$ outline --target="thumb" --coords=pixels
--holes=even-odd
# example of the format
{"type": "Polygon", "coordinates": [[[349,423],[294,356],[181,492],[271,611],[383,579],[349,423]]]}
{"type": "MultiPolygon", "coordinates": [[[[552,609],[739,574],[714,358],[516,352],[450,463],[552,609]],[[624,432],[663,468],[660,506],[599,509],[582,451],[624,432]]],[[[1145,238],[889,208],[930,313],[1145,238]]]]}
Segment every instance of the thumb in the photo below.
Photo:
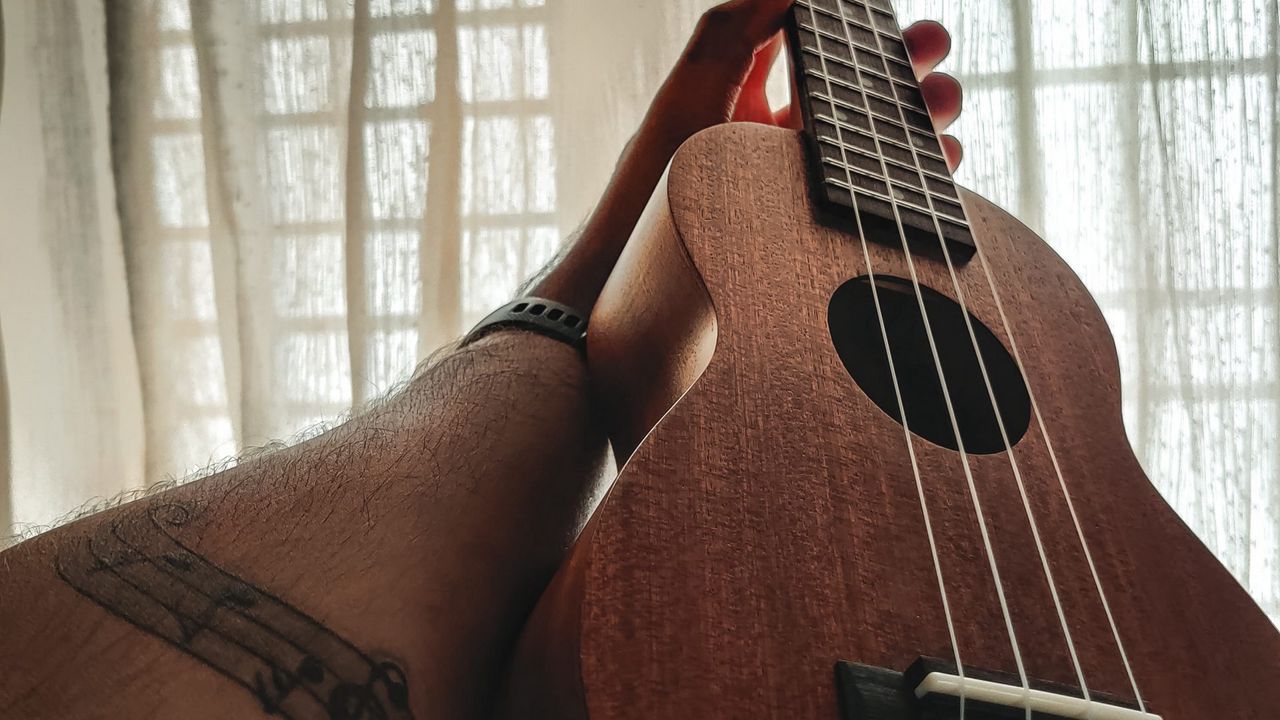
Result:
{"type": "Polygon", "coordinates": [[[756,52],[750,69],[741,87],[734,109],[733,120],[764,123],[768,124],[773,122],[773,114],[769,105],[766,88],[769,76],[774,66],[783,45],[783,35],[778,33],[756,52]]]}
{"type": "Polygon", "coordinates": [[[793,0],[731,0],[710,8],[702,15],[684,52],[659,92],[642,129],[665,137],[669,143],[677,144],[702,129],[731,120],[738,100],[749,77],[757,51],[762,50],[778,33],[793,0]]]}
{"type": "Polygon", "coordinates": [[[712,7],[703,13],[681,61],[693,63],[710,62],[721,64],[725,69],[745,73],[754,54],[777,34],[792,0],[731,0],[712,7]]]}

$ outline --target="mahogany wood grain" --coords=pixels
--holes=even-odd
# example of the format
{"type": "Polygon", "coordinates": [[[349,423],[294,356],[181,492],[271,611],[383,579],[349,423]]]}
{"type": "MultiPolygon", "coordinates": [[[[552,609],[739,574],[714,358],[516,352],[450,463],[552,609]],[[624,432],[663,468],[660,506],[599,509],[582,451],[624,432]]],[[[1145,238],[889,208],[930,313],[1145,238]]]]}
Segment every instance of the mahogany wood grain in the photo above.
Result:
{"type": "MultiPolygon", "coordinates": [[[[866,273],[858,237],[814,222],[801,139],[796,133],[753,125],[727,125],[704,132],[681,148],[592,318],[590,364],[611,409],[621,456],[640,443],[530,621],[511,670],[504,715],[524,718],[837,718],[833,665],[839,659],[902,670],[919,656],[953,657],[903,431],[856,387],[834,350],[827,327],[827,302],[840,283],[866,273]]],[[[1075,275],[1038,237],[993,204],[966,192],[963,203],[992,272],[1143,697],[1168,720],[1280,718],[1280,635],[1247,594],[1162,500],[1134,459],[1122,425],[1117,354],[1101,313],[1075,275]]],[[[1012,673],[1016,666],[957,452],[914,438],[963,664],[1012,673]]],[[[1073,685],[1078,683],[1006,453],[969,457],[1028,676],[1073,685]]],[[[1041,433],[1035,423],[1014,449],[1089,688],[1127,698],[1134,697],[1041,433]]],[[[977,259],[957,270],[968,310],[1010,345],[977,259]]],[[[939,258],[915,255],[920,281],[951,298],[958,294],[939,258]]],[[[901,247],[869,245],[875,273],[909,277],[901,247]]]]}

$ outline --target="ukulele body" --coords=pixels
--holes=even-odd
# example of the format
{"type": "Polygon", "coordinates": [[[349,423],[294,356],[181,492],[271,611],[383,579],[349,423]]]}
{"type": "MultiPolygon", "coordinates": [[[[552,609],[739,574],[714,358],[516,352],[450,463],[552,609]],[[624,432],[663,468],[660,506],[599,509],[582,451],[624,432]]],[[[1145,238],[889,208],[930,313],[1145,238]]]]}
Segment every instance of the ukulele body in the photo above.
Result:
{"type": "MultiPolygon", "coordinates": [[[[530,619],[512,663],[501,714],[521,718],[841,718],[833,668],[841,660],[900,671],[920,657],[955,658],[922,511],[920,487],[928,510],[962,665],[1013,674],[1017,665],[959,452],[911,436],[921,481],[918,487],[903,426],[869,399],[846,369],[832,342],[827,309],[838,286],[867,272],[857,233],[818,223],[806,183],[806,152],[800,134],[764,126],[736,124],[706,130],[681,147],[592,315],[589,357],[624,468],[530,619]]],[[[1122,423],[1117,355],[1102,314],[1077,278],[1046,244],[1005,212],[969,192],[962,195],[971,224],[992,276],[1063,477],[1062,484],[1035,418],[1013,451],[1088,690],[1134,700],[1134,692],[1097,585],[1103,590],[1138,687],[1150,710],[1170,720],[1275,718],[1280,709],[1280,634],[1242,588],[1163,501],[1133,456],[1122,423]],[[1097,571],[1091,570],[1061,485],[1065,483],[1097,571]]],[[[968,456],[1027,677],[1079,687],[1079,680],[1007,453],[968,456]]],[[[978,257],[955,269],[969,312],[1009,348],[1010,341],[978,257]]],[[[866,247],[876,276],[911,277],[901,245],[871,241],[866,247]]],[[[957,294],[941,256],[914,253],[919,283],[953,299],[957,294]]]]}

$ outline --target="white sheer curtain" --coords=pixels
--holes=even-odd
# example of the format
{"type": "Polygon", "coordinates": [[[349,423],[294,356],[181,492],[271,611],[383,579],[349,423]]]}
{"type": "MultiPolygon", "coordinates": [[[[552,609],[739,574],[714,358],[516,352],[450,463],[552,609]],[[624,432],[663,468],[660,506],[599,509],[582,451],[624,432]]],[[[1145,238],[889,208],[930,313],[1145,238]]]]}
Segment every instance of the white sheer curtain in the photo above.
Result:
{"type": "MultiPolygon", "coordinates": [[[[9,56],[0,121],[0,319],[10,408],[9,518],[16,532],[46,524],[89,500],[188,473],[275,439],[289,439],[392,387],[422,358],[503,299],[580,221],[706,0],[124,0],[3,0],[9,56]]],[[[968,108],[956,131],[969,149],[960,180],[1012,210],[1046,237],[1085,279],[1109,317],[1122,356],[1126,413],[1131,440],[1158,487],[1275,618],[1280,616],[1280,227],[1276,217],[1280,155],[1280,0],[989,0],[899,0],[903,19],[939,17],[954,31],[956,49],[945,67],[965,80],[968,108]]]]}

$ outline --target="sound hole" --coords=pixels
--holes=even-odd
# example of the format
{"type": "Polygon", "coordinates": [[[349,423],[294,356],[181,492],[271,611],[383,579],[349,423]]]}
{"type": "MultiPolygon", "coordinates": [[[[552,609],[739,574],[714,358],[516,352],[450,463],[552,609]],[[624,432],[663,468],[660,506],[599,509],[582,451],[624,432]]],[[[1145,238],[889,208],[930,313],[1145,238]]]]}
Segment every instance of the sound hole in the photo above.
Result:
{"type": "MultiPolygon", "coordinates": [[[[913,433],[937,445],[954,450],[958,448],[914,288],[909,280],[877,275],[876,285],[908,426],[913,433]]],[[[927,287],[920,288],[966,452],[988,455],[1006,450],[961,308],[957,302],[927,287]]],[[[870,279],[864,275],[844,283],[833,295],[829,305],[829,327],[834,345],[845,367],[863,392],[887,415],[902,422],[877,317],[870,279]]],[[[1015,361],[996,336],[976,318],[969,315],[1011,446],[1026,433],[1030,419],[1030,398],[1015,361]]]]}

